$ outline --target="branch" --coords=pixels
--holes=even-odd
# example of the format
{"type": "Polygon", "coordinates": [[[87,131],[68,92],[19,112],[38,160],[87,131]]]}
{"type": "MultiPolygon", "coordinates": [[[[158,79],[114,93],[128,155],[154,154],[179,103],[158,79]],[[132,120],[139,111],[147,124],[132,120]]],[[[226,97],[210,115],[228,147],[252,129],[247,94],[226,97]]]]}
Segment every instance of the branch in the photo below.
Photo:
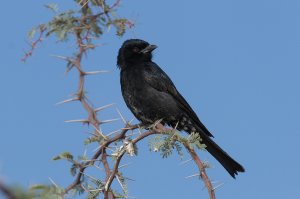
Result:
{"type": "Polygon", "coordinates": [[[182,142],[182,143],[190,154],[197,166],[199,170],[200,174],[200,176],[204,182],[209,194],[210,199],[216,199],[214,189],[210,180],[206,173],[204,164],[202,162],[197,154],[193,148],[186,142],[182,142]]]}
{"type": "MultiPolygon", "coordinates": [[[[126,145],[119,153],[115,162],[113,170],[109,176],[109,177],[106,183],[105,188],[106,191],[110,189],[111,184],[116,176],[116,175],[118,172],[119,165],[122,158],[126,151],[126,145]]],[[[155,134],[159,134],[163,133],[159,130],[164,130],[164,131],[168,130],[168,131],[170,130],[163,127],[162,129],[156,129],[150,130],[139,135],[138,137],[131,141],[132,144],[136,144],[137,143],[143,139],[151,135],[155,134]]]]}
{"type": "Polygon", "coordinates": [[[17,199],[16,195],[7,187],[0,181],[0,192],[2,192],[4,196],[8,199],[17,199]]]}
{"type": "Polygon", "coordinates": [[[39,35],[37,39],[30,44],[30,49],[26,52],[25,53],[25,54],[21,60],[22,62],[26,62],[27,59],[32,56],[34,50],[37,46],[39,42],[40,44],[43,40],[43,36],[46,30],[46,27],[44,25],[40,25],[39,28],[39,35]]]}
{"type": "MultiPolygon", "coordinates": [[[[82,165],[81,166],[79,171],[74,182],[65,189],[65,193],[67,194],[70,190],[74,189],[77,185],[81,184],[81,179],[83,174],[85,170],[89,165],[93,165],[95,162],[100,156],[105,148],[106,148],[112,143],[118,140],[125,138],[125,136],[128,130],[133,130],[138,128],[139,126],[139,124],[135,125],[126,125],[124,129],[122,132],[113,137],[101,144],[100,148],[98,149],[91,159],[91,160],[86,162],[82,165]]],[[[102,161],[103,163],[103,158],[102,161]]]]}

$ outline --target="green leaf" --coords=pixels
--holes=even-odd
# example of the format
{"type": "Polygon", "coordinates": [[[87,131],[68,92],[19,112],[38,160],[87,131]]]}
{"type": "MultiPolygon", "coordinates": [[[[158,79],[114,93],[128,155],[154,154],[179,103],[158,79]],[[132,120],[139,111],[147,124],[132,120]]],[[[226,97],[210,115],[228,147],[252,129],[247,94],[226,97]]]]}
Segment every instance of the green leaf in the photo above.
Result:
{"type": "Polygon", "coordinates": [[[60,154],[59,155],[54,157],[53,160],[56,160],[65,159],[69,161],[73,161],[73,155],[71,153],[67,152],[64,152],[60,154]]]}
{"type": "Polygon", "coordinates": [[[94,136],[87,138],[84,142],[85,146],[86,145],[90,144],[94,142],[99,142],[103,139],[99,136],[94,136]]]}
{"type": "Polygon", "coordinates": [[[37,184],[33,185],[29,188],[32,190],[44,190],[48,189],[48,186],[41,184],[37,184]]]}
{"type": "Polygon", "coordinates": [[[31,29],[28,33],[28,37],[29,39],[33,39],[37,30],[37,28],[35,27],[31,29]]]}
{"type": "Polygon", "coordinates": [[[77,164],[72,164],[71,169],[70,167],[70,172],[72,176],[75,176],[77,173],[77,168],[78,168],[77,164]]]}
{"type": "Polygon", "coordinates": [[[51,4],[46,4],[45,7],[49,9],[55,13],[57,13],[59,9],[57,4],[53,3],[51,4]]]}

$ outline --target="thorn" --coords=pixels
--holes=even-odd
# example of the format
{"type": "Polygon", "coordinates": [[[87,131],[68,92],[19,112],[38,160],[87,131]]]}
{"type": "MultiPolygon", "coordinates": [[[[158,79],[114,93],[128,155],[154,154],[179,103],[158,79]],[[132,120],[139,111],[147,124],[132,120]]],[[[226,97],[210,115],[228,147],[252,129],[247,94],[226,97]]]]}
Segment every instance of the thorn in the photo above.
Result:
{"type": "Polygon", "coordinates": [[[135,118],[133,118],[127,123],[130,124],[131,124],[135,118]]]}
{"type": "Polygon", "coordinates": [[[128,177],[124,177],[124,179],[130,180],[133,181],[137,181],[133,179],[128,177]]]}
{"type": "Polygon", "coordinates": [[[124,164],[118,167],[118,169],[120,169],[124,167],[126,167],[132,164],[133,163],[127,163],[129,164],[124,164]]]}
{"type": "Polygon", "coordinates": [[[111,122],[118,121],[120,119],[118,118],[114,119],[100,121],[100,124],[110,123],[111,122]]]}
{"type": "Polygon", "coordinates": [[[89,120],[87,119],[79,119],[75,120],[67,120],[63,122],[70,123],[74,123],[72,122],[76,123],[74,122],[85,123],[89,123],[89,120]]]}
{"type": "Polygon", "coordinates": [[[225,184],[223,183],[222,183],[218,185],[211,190],[215,190],[225,184]]]}
{"type": "Polygon", "coordinates": [[[136,135],[140,135],[142,133],[136,132],[135,134],[133,130],[132,133],[127,135],[126,138],[132,137],[132,136],[136,135]]]}
{"type": "Polygon", "coordinates": [[[50,56],[58,58],[64,60],[69,61],[73,63],[75,61],[73,60],[69,57],[62,56],[58,55],[50,55],[50,56]]]}
{"type": "Polygon", "coordinates": [[[121,128],[121,130],[131,130],[133,128],[129,127],[123,127],[125,128],[121,128]]]}
{"type": "Polygon", "coordinates": [[[142,130],[139,126],[138,130],[139,134],[142,134],[142,130]]]}
{"type": "Polygon", "coordinates": [[[183,165],[191,161],[193,159],[189,159],[187,160],[182,162],[178,165],[183,165]]]}
{"type": "Polygon", "coordinates": [[[83,172],[79,172],[82,174],[93,180],[97,180],[97,179],[83,172]]]}
{"type": "Polygon", "coordinates": [[[108,137],[116,133],[121,131],[121,129],[117,129],[119,130],[113,131],[111,132],[106,135],[108,137]]]}
{"type": "Polygon", "coordinates": [[[93,165],[96,169],[100,169],[100,167],[94,164],[93,165]]]}
{"type": "Polygon", "coordinates": [[[97,192],[102,191],[104,190],[100,188],[98,189],[90,189],[87,191],[92,192],[97,192]]]}
{"type": "MultiPolygon", "coordinates": [[[[89,0],[88,0],[85,2],[84,3],[81,7],[82,8],[86,5],[88,4],[89,0]]],[[[81,0],[81,2],[82,2],[82,1],[81,0]]]]}
{"type": "Polygon", "coordinates": [[[87,149],[85,147],[83,155],[84,156],[88,155],[87,154],[87,149]]]}
{"type": "Polygon", "coordinates": [[[178,121],[175,126],[174,129],[176,132],[179,122],[180,121],[178,121]]]}
{"type": "Polygon", "coordinates": [[[117,107],[116,109],[122,120],[125,125],[127,124],[127,122],[117,107]]]}
{"type": "Polygon", "coordinates": [[[188,176],[186,176],[185,179],[192,178],[193,177],[200,176],[200,174],[198,173],[188,176]]]}
{"type": "Polygon", "coordinates": [[[157,120],[154,124],[154,127],[156,127],[156,125],[160,124],[163,119],[161,119],[157,120]]]}
{"type": "Polygon", "coordinates": [[[80,184],[81,188],[87,192],[88,194],[89,192],[89,190],[82,184],[80,184]]]}
{"type": "Polygon", "coordinates": [[[70,102],[80,100],[77,98],[71,98],[73,99],[68,99],[57,103],[54,105],[59,105],[70,102]]]}
{"type": "Polygon", "coordinates": [[[111,71],[102,70],[104,71],[96,71],[84,72],[84,75],[94,75],[102,73],[107,73],[111,71]]]}
{"type": "Polygon", "coordinates": [[[93,123],[92,125],[98,134],[104,138],[105,140],[109,139],[96,127],[93,123]]]}
{"type": "Polygon", "coordinates": [[[94,149],[93,152],[94,152],[98,151],[101,147],[101,145],[100,145],[94,149]]]}
{"type": "Polygon", "coordinates": [[[94,111],[96,112],[101,111],[105,109],[114,105],[114,103],[112,103],[107,105],[106,105],[95,109],[94,111]]]}
{"type": "Polygon", "coordinates": [[[57,188],[58,188],[58,186],[51,178],[50,176],[49,178],[50,182],[57,188]]]}
{"type": "MultiPolygon", "coordinates": [[[[117,180],[119,183],[124,193],[126,193],[126,189],[123,185],[121,181],[122,180],[120,180],[118,175],[116,175],[117,180]]],[[[126,194],[125,197],[127,197],[126,194]]]]}

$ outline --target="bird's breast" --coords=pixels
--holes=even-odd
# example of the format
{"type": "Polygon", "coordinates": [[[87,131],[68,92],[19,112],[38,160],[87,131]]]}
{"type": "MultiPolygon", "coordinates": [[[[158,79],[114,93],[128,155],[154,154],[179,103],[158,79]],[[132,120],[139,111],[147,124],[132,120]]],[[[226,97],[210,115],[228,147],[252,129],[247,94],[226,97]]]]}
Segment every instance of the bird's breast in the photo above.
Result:
{"type": "Polygon", "coordinates": [[[130,71],[122,71],[121,74],[121,84],[122,94],[125,102],[128,107],[137,118],[138,119],[145,123],[153,123],[157,120],[167,118],[173,117],[179,112],[176,102],[171,95],[167,93],[161,92],[152,87],[145,81],[145,77],[142,76],[141,73],[137,73],[130,71]]]}

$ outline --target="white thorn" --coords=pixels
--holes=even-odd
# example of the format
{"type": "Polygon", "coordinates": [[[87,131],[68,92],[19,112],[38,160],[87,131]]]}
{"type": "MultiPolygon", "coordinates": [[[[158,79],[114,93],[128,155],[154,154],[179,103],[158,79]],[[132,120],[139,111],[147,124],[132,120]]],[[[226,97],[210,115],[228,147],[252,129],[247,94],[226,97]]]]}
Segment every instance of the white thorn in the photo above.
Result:
{"type": "Polygon", "coordinates": [[[180,165],[183,165],[191,161],[193,159],[188,159],[188,160],[181,162],[180,165]]]}
{"type": "Polygon", "coordinates": [[[84,156],[88,155],[87,154],[87,149],[85,147],[83,155],[84,156]]]}
{"type": "Polygon", "coordinates": [[[122,120],[125,125],[127,124],[127,122],[117,107],[116,109],[122,120]]]}
{"type": "Polygon", "coordinates": [[[51,178],[50,176],[49,179],[53,185],[57,188],[58,188],[58,186],[51,178]]]}
{"type": "Polygon", "coordinates": [[[215,190],[223,185],[225,183],[222,183],[218,185],[211,190],[215,190]]]}
{"type": "Polygon", "coordinates": [[[123,127],[125,128],[121,128],[121,130],[131,130],[133,128],[129,127],[123,127]]]}
{"type": "Polygon", "coordinates": [[[80,173],[86,176],[91,179],[96,181],[97,179],[85,173],[81,172],[80,173]]]}
{"type": "Polygon", "coordinates": [[[185,179],[192,178],[193,177],[200,176],[200,174],[198,173],[188,176],[186,176],[185,179]]]}
{"type": "Polygon", "coordinates": [[[95,75],[101,73],[107,73],[111,71],[101,70],[103,71],[94,71],[84,72],[85,75],[95,75]]]}
{"type": "Polygon", "coordinates": [[[57,55],[50,55],[50,56],[54,57],[68,61],[73,62],[75,61],[71,59],[71,58],[63,56],[57,55]]]}
{"type": "Polygon", "coordinates": [[[118,118],[114,119],[100,121],[100,124],[108,123],[112,122],[117,121],[120,119],[118,118]]]}
{"type": "Polygon", "coordinates": [[[121,131],[121,129],[115,131],[113,131],[107,134],[106,136],[108,137],[112,135],[121,131]]]}
{"type": "Polygon", "coordinates": [[[85,123],[89,123],[89,120],[85,119],[78,119],[74,120],[67,120],[63,122],[70,123],[74,123],[72,122],[76,123],[74,122],[85,123]]]}
{"type": "Polygon", "coordinates": [[[177,122],[174,128],[174,129],[176,132],[179,122],[177,122]]]}
{"type": "Polygon", "coordinates": [[[128,137],[126,138],[134,136],[135,135],[140,135],[142,133],[137,132],[135,133],[133,132],[125,137],[128,137]]]}
{"type": "MultiPolygon", "coordinates": [[[[119,183],[124,193],[126,193],[126,189],[125,188],[121,182],[121,180],[120,180],[118,175],[116,175],[117,180],[119,183]]],[[[125,197],[127,197],[126,194],[125,197]]]]}
{"type": "Polygon", "coordinates": [[[130,124],[133,122],[134,118],[133,118],[127,123],[130,124]]]}
{"type": "Polygon", "coordinates": [[[136,181],[134,179],[126,177],[124,177],[124,179],[131,180],[132,181],[136,181]]]}
{"type": "Polygon", "coordinates": [[[75,101],[79,100],[77,99],[79,98],[71,98],[73,99],[68,99],[57,103],[54,105],[59,105],[70,102],[75,101]]]}
{"type": "Polygon", "coordinates": [[[98,151],[101,147],[101,145],[100,145],[94,149],[93,152],[98,151]]]}
{"type": "Polygon", "coordinates": [[[87,3],[88,5],[89,0],[88,0],[80,7],[83,8],[87,3]]]}
{"type": "Polygon", "coordinates": [[[132,164],[133,163],[127,163],[129,164],[124,164],[118,167],[118,169],[120,169],[124,167],[126,167],[132,164]]]}
{"type": "Polygon", "coordinates": [[[107,105],[106,105],[95,109],[94,111],[96,112],[101,111],[105,109],[114,105],[114,103],[112,103],[107,105]]]}
{"type": "Polygon", "coordinates": [[[93,123],[92,125],[94,129],[95,129],[97,133],[105,139],[107,139],[107,137],[96,127],[93,123]]]}

